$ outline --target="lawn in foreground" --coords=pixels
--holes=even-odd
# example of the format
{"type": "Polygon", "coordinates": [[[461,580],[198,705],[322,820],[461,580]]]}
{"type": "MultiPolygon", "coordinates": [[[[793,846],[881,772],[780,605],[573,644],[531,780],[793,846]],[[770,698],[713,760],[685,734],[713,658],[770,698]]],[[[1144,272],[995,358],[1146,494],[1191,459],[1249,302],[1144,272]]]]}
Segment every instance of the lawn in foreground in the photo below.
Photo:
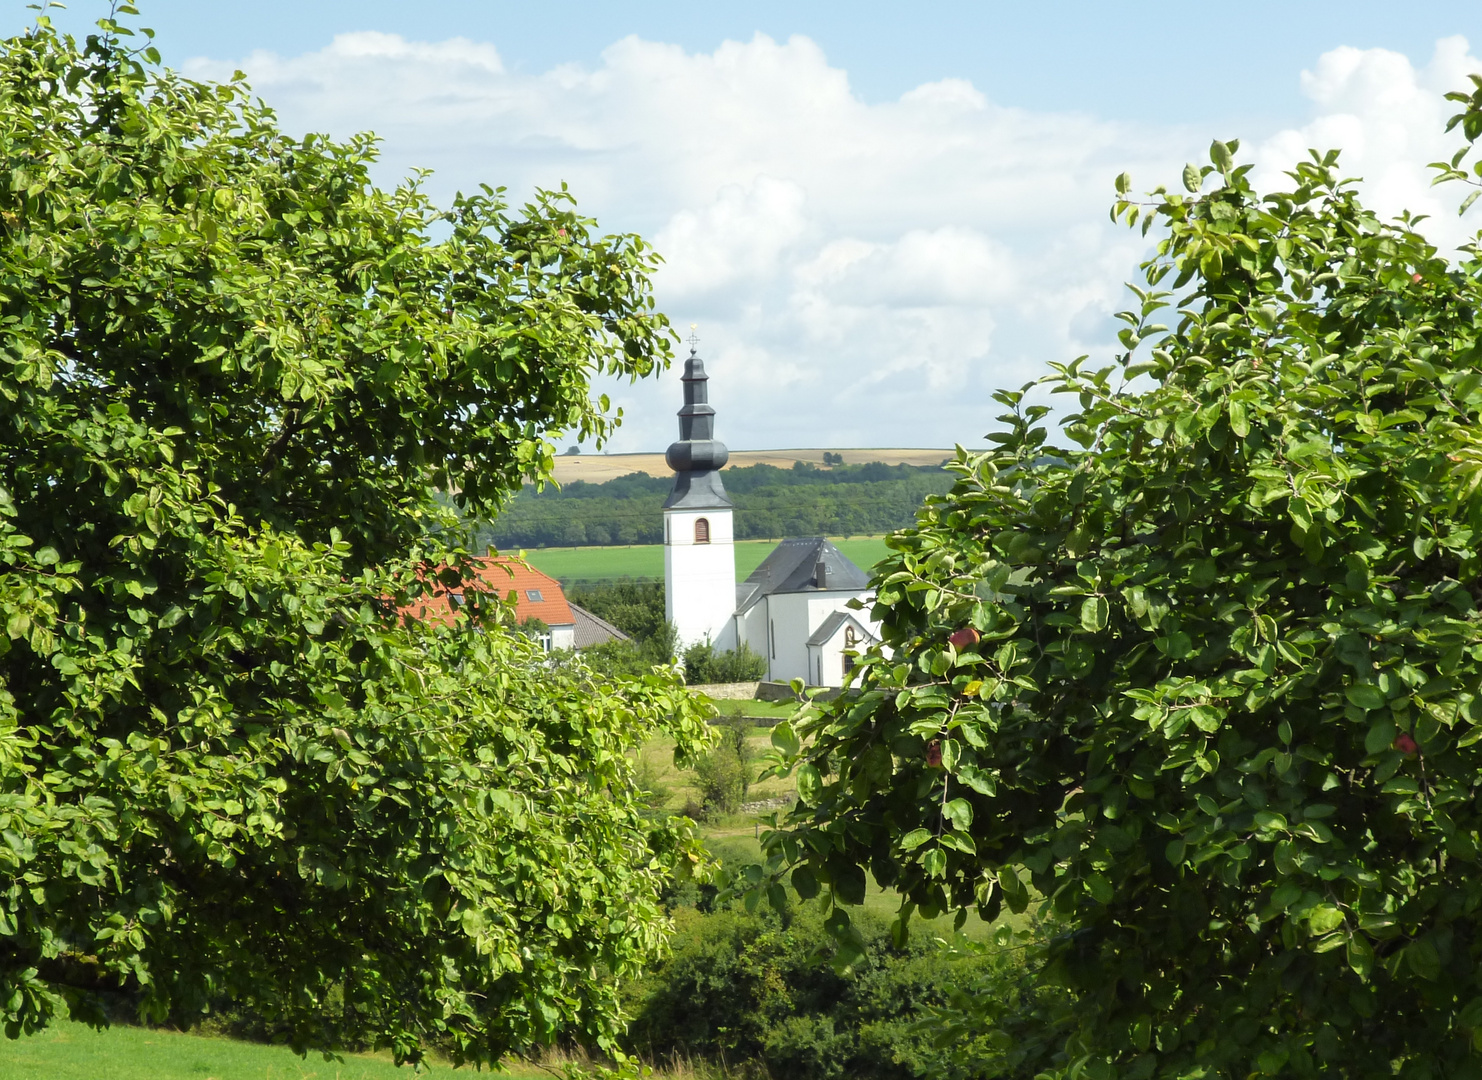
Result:
{"type": "MultiPolygon", "coordinates": [[[[219,1036],[202,1035],[120,1025],[99,1032],[75,1021],[62,1021],[40,1033],[13,1041],[0,1038],[0,1080],[393,1080],[407,1080],[415,1075],[490,1075],[467,1068],[455,1071],[447,1063],[427,1066],[418,1074],[410,1067],[396,1067],[388,1056],[344,1055],[342,1061],[327,1061],[317,1052],[301,1058],[286,1047],[257,1044],[219,1036]]],[[[535,1080],[552,1074],[538,1067],[510,1062],[502,1076],[511,1080],[535,1080]]]]}
{"type": "MultiPolygon", "coordinates": [[[[664,545],[621,546],[526,549],[526,557],[532,566],[564,582],[602,580],[624,577],[663,579],[664,545]]],[[[888,552],[883,536],[857,538],[830,538],[844,555],[866,571],[888,552]]],[[[744,580],[776,546],[777,541],[740,541],[735,544],[735,560],[737,581],[744,580]]]]}
{"type": "MultiPolygon", "coordinates": [[[[98,1032],[80,1023],[63,1021],[38,1034],[13,1041],[0,1039],[0,1080],[388,1080],[412,1077],[412,1069],[395,1067],[389,1059],[347,1054],[342,1061],[326,1061],[317,1053],[302,1059],[285,1047],[263,1045],[219,1037],[120,1025],[98,1032]]],[[[538,1073],[512,1073],[533,1078],[538,1073]]]]}

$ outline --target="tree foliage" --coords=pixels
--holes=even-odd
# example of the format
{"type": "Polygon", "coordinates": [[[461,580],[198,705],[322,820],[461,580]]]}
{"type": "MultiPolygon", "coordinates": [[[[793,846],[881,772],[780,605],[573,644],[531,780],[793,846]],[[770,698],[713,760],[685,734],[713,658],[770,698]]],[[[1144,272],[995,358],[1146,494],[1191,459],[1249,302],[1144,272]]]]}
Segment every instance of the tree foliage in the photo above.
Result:
{"type": "MultiPolygon", "coordinates": [[[[996,395],[1008,409],[995,452],[957,458],[958,483],[898,536],[876,579],[885,648],[860,661],[860,693],[815,706],[775,733],[779,770],[796,769],[800,806],[765,842],[774,872],[793,863],[799,891],[859,905],[868,874],[903,894],[902,917],[976,908],[988,920],[1039,901],[1072,929],[1049,943],[1042,977],[1074,994],[1053,1051],[1024,1070],[1095,1077],[1478,1076],[1482,1038],[1482,588],[1482,439],[1482,260],[1474,246],[1449,264],[1406,218],[1383,223],[1361,205],[1330,152],[1297,165],[1284,192],[1254,192],[1232,144],[1214,143],[1208,166],[1185,169],[1183,193],[1159,189],[1139,204],[1122,177],[1114,215],[1159,236],[1112,365],[1058,364],[1045,382],[1077,403],[1060,447],[1022,391],[996,395]]],[[[1482,88],[1459,119],[1469,140],[1482,134],[1482,88]]],[[[838,907],[829,925],[849,941],[847,911],[838,907]]]]}
{"type": "Polygon", "coordinates": [[[303,1048],[368,1037],[413,1060],[435,1039],[458,1059],[485,1061],[561,1032],[605,1044],[617,1025],[613,984],[662,948],[661,888],[693,858],[684,830],[645,819],[627,755],[651,732],[667,730],[684,756],[705,744],[704,721],[672,675],[651,674],[616,691],[579,668],[549,669],[495,598],[468,594],[467,617],[441,628],[397,624],[393,611],[432,582],[455,586],[467,565],[433,492],[452,489],[468,513],[488,513],[523,480],[550,474],[549,429],[600,440],[614,422],[587,390],[594,371],[642,376],[668,361],[667,323],[650,309],[651,252],[636,237],[596,237],[564,192],[543,193],[516,215],[488,187],[437,211],[413,183],[382,192],[368,180],[374,139],[289,138],[240,83],[195,83],[166,70],[111,20],[80,46],[41,21],[0,49],[0,591],[0,1007],[8,1036],[34,1031],[65,1010],[100,1021],[99,992],[124,991],[148,1018],[189,1021],[215,1000],[254,1010],[303,1048]]]}
{"type": "MultiPolygon", "coordinates": [[[[943,493],[951,487],[952,476],[937,466],[889,465],[879,462],[823,469],[800,461],[788,470],[765,464],[725,469],[724,482],[736,508],[737,539],[765,539],[809,535],[876,535],[907,526],[926,495],[943,493]]],[[[663,543],[661,503],[672,488],[672,477],[634,473],[598,484],[575,480],[560,487],[526,488],[491,522],[478,530],[478,542],[502,547],[663,543]]]]}

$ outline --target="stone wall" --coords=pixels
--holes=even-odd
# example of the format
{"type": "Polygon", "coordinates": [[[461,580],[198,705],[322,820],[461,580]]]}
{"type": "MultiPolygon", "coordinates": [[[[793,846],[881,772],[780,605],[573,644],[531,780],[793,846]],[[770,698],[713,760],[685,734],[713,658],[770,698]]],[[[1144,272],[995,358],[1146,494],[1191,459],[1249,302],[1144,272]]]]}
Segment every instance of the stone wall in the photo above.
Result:
{"type": "Polygon", "coordinates": [[[758,698],[759,683],[755,681],[723,684],[696,684],[689,687],[691,691],[703,694],[714,700],[750,700],[758,698]]]}

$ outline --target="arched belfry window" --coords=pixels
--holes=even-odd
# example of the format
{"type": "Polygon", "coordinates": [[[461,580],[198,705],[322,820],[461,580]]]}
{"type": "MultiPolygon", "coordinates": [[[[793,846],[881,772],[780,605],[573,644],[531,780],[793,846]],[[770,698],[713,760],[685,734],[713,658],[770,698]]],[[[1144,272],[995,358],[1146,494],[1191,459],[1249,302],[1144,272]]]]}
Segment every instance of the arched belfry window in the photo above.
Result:
{"type": "Polygon", "coordinates": [[[708,519],[703,517],[695,520],[694,531],[694,537],[695,543],[706,543],[710,542],[710,525],[708,519]]]}

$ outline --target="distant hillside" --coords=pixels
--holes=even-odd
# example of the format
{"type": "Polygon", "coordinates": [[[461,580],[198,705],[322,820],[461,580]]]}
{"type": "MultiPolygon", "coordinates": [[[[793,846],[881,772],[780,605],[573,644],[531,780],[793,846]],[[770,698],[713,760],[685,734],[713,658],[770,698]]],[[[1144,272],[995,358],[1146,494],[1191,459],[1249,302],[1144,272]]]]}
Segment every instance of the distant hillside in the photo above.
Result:
{"type": "MultiPolygon", "coordinates": [[[[837,454],[845,464],[875,463],[917,465],[937,465],[953,456],[954,449],[892,448],[844,449],[830,451],[820,447],[776,450],[731,450],[727,471],[763,464],[787,469],[796,461],[812,464],[825,464],[824,454],[837,454]]],[[[599,483],[634,473],[644,473],[651,476],[671,476],[662,452],[653,453],[561,455],[555,461],[555,478],[562,484],[577,480],[599,483]]]]}
{"type": "MultiPolygon", "coordinates": [[[[735,506],[736,539],[769,539],[814,535],[845,536],[879,535],[909,525],[926,494],[947,492],[953,477],[936,465],[847,464],[825,469],[798,460],[788,469],[764,464],[726,469],[722,478],[735,506]]],[[[526,487],[494,521],[481,527],[476,542],[503,548],[662,543],[662,504],[672,486],[672,477],[632,473],[600,484],[577,480],[538,493],[526,487]]]]}

